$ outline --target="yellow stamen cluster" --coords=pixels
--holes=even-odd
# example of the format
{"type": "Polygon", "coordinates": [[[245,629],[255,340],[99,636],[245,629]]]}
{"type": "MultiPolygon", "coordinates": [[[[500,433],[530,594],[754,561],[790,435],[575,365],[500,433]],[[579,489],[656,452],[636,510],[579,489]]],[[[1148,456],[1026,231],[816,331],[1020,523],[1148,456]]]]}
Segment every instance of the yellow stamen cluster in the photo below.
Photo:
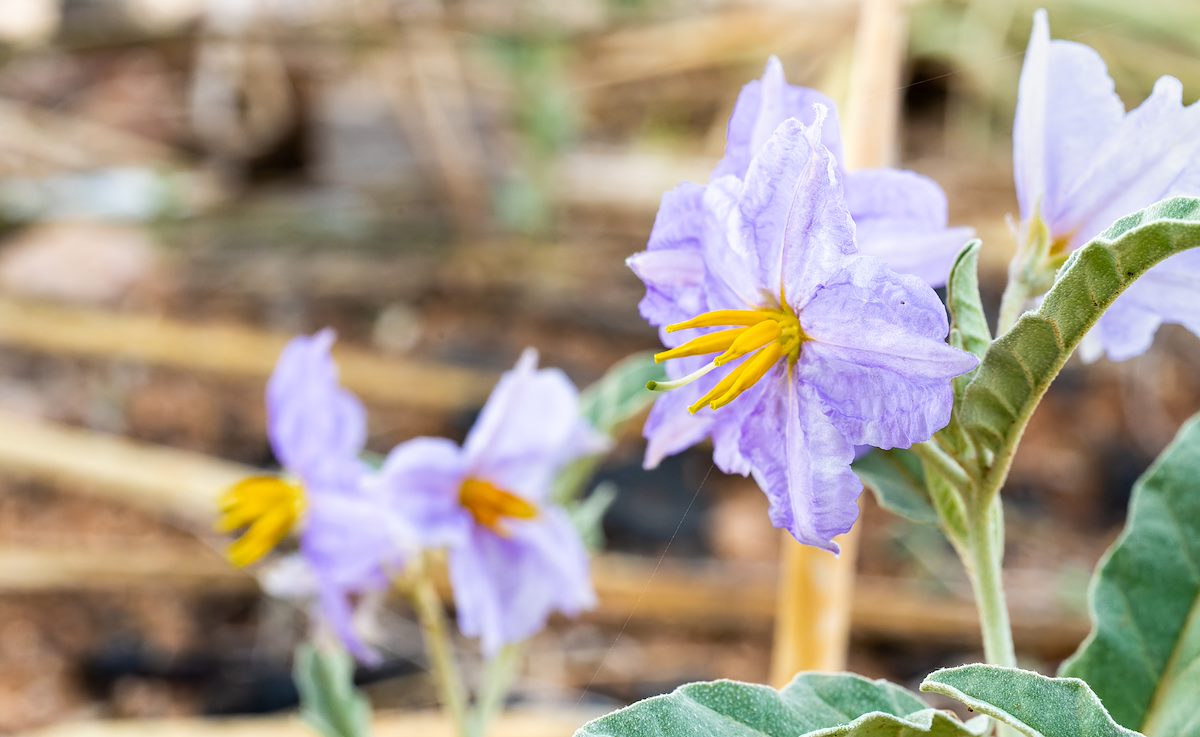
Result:
{"type": "Polygon", "coordinates": [[[694,414],[706,406],[716,410],[729,404],[764,377],[779,361],[786,359],[791,366],[798,359],[802,343],[807,339],[794,312],[785,303],[783,307],[752,310],[720,310],[704,313],[692,319],[666,327],[668,332],[707,327],[724,327],[729,329],[705,334],[672,349],[655,354],[656,362],[686,357],[718,354],[707,364],[691,374],[675,381],[648,383],[648,389],[668,391],[691,383],[715,369],[747,356],[745,360],[688,409],[694,414]]]}
{"type": "Polygon", "coordinates": [[[250,477],[236,484],[225,492],[220,501],[221,516],[216,525],[217,532],[228,534],[244,529],[242,534],[228,549],[227,556],[234,565],[245,568],[263,558],[299,526],[305,507],[304,491],[298,484],[274,477],[250,477]]]}
{"type": "Polygon", "coordinates": [[[521,497],[506,491],[485,480],[471,477],[462,482],[459,493],[459,502],[472,516],[476,523],[503,537],[507,537],[510,533],[503,525],[505,518],[527,520],[536,518],[538,514],[536,506],[521,497]]]}

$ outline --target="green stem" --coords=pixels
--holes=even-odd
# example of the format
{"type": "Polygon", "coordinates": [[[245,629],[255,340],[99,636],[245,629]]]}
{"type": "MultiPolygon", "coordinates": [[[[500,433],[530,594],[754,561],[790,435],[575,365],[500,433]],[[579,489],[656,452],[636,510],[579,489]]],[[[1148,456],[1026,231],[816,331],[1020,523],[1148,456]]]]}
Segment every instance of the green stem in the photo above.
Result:
{"type": "Polygon", "coordinates": [[[412,601],[422,632],[443,708],[453,721],[458,737],[477,737],[473,729],[473,720],[469,719],[467,692],[458,670],[452,650],[443,604],[428,573],[427,567],[423,567],[415,574],[410,591],[412,601]]]}
{"type": "Polygon", "coordinates": [[[473,717],[474,734],[478,737],[483,737],[495,716],[502,710],[518,666],[522,650],[521,645],[508,645],[487,661],[473,717]]]}
{"type": "Polygon", "coordinates": [[[911,447],[912,452],[932,467],[936,468],[941,475],[956,486],[961,493],[971,488],[972,480],[959,462],[949,454],[934,440],[916,444],[911,447]]]}
{"type": "Polygon", "coordinates": [[[973,587],[980,619],[986,662],[997,665],[1015,667],[1016,661],[1010,622],[1002,581],[1003,541],[1003,519],[1000,499],[996,495],[986,511],[973,510],[968,539],[968,570],[973,587]]]}

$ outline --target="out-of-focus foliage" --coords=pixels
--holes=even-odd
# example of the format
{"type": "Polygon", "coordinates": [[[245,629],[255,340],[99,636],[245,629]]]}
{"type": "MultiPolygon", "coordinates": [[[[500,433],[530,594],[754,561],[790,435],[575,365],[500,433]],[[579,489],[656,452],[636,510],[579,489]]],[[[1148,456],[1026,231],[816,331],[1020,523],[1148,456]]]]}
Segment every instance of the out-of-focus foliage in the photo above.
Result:
{"type": "Polygon", "coordinates": [[[304,643],[295,651],[293,672],[294,678],[300,693],[302,718],[324,737],[370,737],[370,707],[365,698],[355,689],[353,681],[353,661],[344,651],[321,651],[304,643]]]}
{"type": "Polygon", "coordinates": [[[1155,0],[1144,4],[1117,0],[1005,0],[946,0],[916,4],[911,15],[911,56],[944,68],[946,76],[939,80],[949,88],[952,100],[948,115],[950,139],[979,145],[991,142],[1000,150],[1007,147],[1016,99],[1018,79],[1034,10],[1046,6],[1052,15],[1056,38],[1079,41],[1092,47],[1109,62],[1109,70],[1126,102],[1140,102],[1164,72],[1179,77],[1193,98],[1200,89],[1200,36],[1194,30],[1200,26],[1200,4],[1189,0],[1155,0]]]}

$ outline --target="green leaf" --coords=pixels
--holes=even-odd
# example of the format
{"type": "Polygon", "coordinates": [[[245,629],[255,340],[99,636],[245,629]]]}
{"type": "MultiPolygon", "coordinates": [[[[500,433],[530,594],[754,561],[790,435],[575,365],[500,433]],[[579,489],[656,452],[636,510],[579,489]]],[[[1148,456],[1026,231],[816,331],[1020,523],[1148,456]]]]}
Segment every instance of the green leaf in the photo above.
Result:
{"type": "Polygon", "coordinates": [[[1012,727],[1028,737],[1136,737],[1137,733],[1122,727],[1112,720],[1097,697],[1083,680],[1071,678],[1051,678],[1028,671],[991,665],[975,664],[939,670],[927,677],[921,686],[921,691],[936,693],[958,700],[974,710],[992,717],[1012,727]]]}
{"type": "Polygon", "coordinates": [[[872,489],[880,506],[895,514],[917,523],[937,523],[938,517],[929,499],[921,460],[910,451],[899,449],[885,451],[877,449],[854,462],[852,467],[866,486],[872,489]]]}
{"type": "Polygon", "coordinates": [[[1038,402],[1078,344],[1107,308],[1133,281],[1165,258],[1200,245],[1200,199],[1176,197],[1119,220],[1101,236],[1070,255],[1037,311],[1023,315],[1011,330],[993,343],[966,389],[960,416],[964,428],[981,452],[977,468],[986,494],[994,493],[1007,474],[1013,453],[1038,402]]]}
{"type": "Polygon", "coordinates": [[[353,661],[344,651],[327,652],[303,643],[294,654],[293,677],[300,695],[302,718],[324,737],[367,737],[370,733],[370,708],[368,702],[355,688],[353,682],[353,661]]]}
{"type": "Polygon", "coordinates": [[[617,486],[611,482],[602,482],[587,496],[581,500],[569,502],[567,511],[589,550],[597,552],[604,548],[603,518],[619,494],[617,486]]]}
{"type": "Polygon", "coordinates": [[[951,270],[947,286],[947,305],[951,320],[951,344],[982,359],[993,340],[982,306],[978,283],[978,257],[982,242],[976,239],[969,242],[959,254],[951,270]]]}
{"type": "MultiPolygon", "coordinates": [[[[622,424],[636,417],[656,399],[656,395],[646,389],[647,382],[665,380],[665,369],[655,362],[651,353],[635,353],[614,364],[599,380],[584,389],[580,395],[581,412],[598,431],[609,436],[615,435],[622,424]]],[[[586,490],[602,459],[598,456],[579,459],[562,469],[555,480],[552,497],[558,504],[569,505],[575,503],[586,490]]]]}
{"type": "Polygon", "coordinates": [[[646,389],[647,382],[665,380],[665,370],[662,365],[655,363],[652,353],[638,353],[629,356],[615,364],[596,382],[584,389],[581,395],[582,412],[600,432],[611,435],[623,423],[637,416],[656,399],[656,395],[646,389]]]}
{"type": "Polygon", "coordinates": [[[577,730],[575,737],[910,737],[922,735],[937,737],[980,737],[988,727],[986,718],[963,723],[948,713],[928,707],[916,694],[884,681],[872,681],[851,674],[801,674],[781,692],[766,686],[727,681],[687,684],[674,692],[642,701],[596,720],[577,730]]]}
{"type": "Polygon", "coordinates": [[[1200,737],[1200,469],[1200,414],[1184,425],[1173,442],[1134,487],[1128,526],[1101,562],[1089,595],[1095,628],[1080,649],[1063,667],[1063,674],[1087,680],[1119,723],[1154,737],[1200,737]]]}

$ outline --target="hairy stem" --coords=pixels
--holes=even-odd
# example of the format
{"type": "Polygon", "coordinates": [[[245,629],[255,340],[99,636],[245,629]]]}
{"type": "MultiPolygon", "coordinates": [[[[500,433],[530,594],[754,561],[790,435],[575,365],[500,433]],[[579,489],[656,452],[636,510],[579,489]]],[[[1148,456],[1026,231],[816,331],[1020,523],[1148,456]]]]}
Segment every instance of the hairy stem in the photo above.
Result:
{"type": "Polygon", "coordinates": [[[469,717],[467,692],[458,670],[452,650],[443,604],[428,573],[427,567],[423,567],[414,578],[410,591],[411,598],[422,632],[443,708],[453,721],[458,737],[478,737],[474,729],[474,721],[469,717]]]}
{"type": "Polygon", "coordinates": [[[986,661],[992,664],[1015,668],[1016,662],[1011,627],[1002,581],[1003,540],[1003,520],[1001,502],[997,495],[985,510],[972,510],[968,541],[969,559],[966,563],[972,584],[979,614],[986,661]]]}
{"type": "Polygon", "coordinates": [[[937,470],[947,480],[953,483],[961,492],[970,488],[972,481],[963,467],[954,457],[949,454],[934,440],[912,445],[911,451],[925,462],[937,470]]]}

